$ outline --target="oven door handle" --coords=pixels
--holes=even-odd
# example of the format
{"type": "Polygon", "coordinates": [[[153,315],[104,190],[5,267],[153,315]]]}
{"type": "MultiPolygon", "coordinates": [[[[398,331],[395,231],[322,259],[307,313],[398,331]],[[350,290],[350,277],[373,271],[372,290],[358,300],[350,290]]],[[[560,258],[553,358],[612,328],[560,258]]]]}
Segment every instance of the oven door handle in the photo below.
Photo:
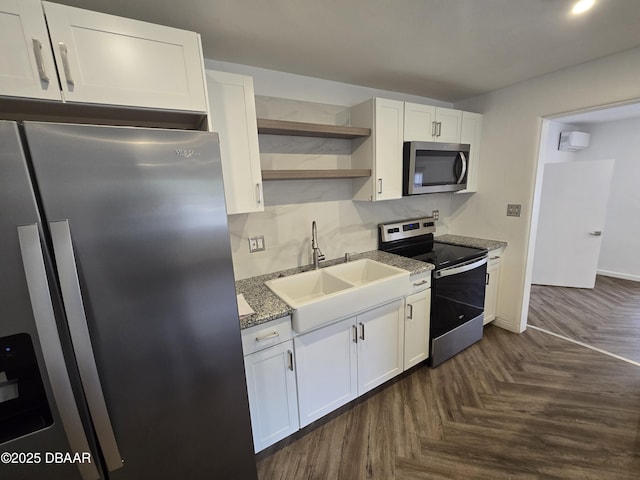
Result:
{"type": "Polygon", "coordinates": [[[466,272],[472,270],[488,263],[488,256],[484,256],[479,260],[474,260],[458,265],[439,270],[434,273],[435,278],[437,279],[466,272]]]}

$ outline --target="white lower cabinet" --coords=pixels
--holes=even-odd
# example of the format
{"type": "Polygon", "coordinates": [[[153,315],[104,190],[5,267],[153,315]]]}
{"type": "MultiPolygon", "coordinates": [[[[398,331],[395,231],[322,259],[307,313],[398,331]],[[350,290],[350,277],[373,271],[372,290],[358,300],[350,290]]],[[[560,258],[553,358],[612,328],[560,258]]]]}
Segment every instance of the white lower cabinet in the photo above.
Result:
{"type": "Polygon", "coordinates": [[[340,322],[297,336],[294,340],[297,363],[297,377],[300,426],[305,426],[357,397],[357,332],[355,332],[354,318],[349,318],[340,322]]]}
{"type": "Polygon", "coordinates": [[[502,249],[497,249],[489,252],[489,259],[487,267],[487,272],[485,298],[484,320],[483,323],[486,324],[496,319],[500,277],[502,249]]]}
{"type": "Polygon", "coordinates": [[[431,300],[431,290],[427,289],[406,297],[406,312],[404,337],[405,341],[404,346],[404,371],[427,359],[429,355],[430,312],[431,300]]]}
{"type": "Polygon", "coordinates": [[[358,335],[358,396],[363,394],[403,372],[404,319],[403,310],[404,300],[399,300],[356,316],[358,335]]]}
{"type": "Polygon", "coordinates": [[[404,321],[403,310],[404,300],[398,300],[358,315],[298,336],[294,340],[297,362],[297,376],[300,426],[303,427],[399,374],[403,368],[404,321]]]}
{"type": "Polygon", "coordinates": [[[288,316],[283,322],[279,322],[274,326],[262,326],[243,331],[243,346],[245,353],[254,350],[258,350],[244,356],[245,370],[254,444],[254,449],[256,453],[297,431],[299,426],[293,342],[290,338],[290,320],[288,316]]]}

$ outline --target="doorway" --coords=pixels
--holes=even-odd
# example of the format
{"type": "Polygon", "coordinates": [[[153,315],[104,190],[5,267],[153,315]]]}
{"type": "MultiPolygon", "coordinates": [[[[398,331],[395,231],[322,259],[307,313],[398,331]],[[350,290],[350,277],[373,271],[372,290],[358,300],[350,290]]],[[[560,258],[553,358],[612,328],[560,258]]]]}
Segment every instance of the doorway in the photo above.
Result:
{"type": "MultiPolygon", "coordinates": [[[[637,250],[640,231],[640,195],[636,186],[640,180],[640,152],[640,139],[635,139],[640,128],[640,103],[626,105],[543,120],[530,242],[528,304],[527,326],[544,330],[609,354],[640,364],[640,352],[637,347],[640,342],[640,262],[637,250]],[[566,258],[560,252],[560,230],[573,222],[580,214],[592,211],[593,205],[580,211],[580,202],[574,206],[575,216],[559,208],[560,216],[550,223],[544,219],[546,175],[545,169],[550,162],[554,166],[547,171],[563,170],[562,160],[546,158],[557,150],[559,132],[563,129],[583,130],[592,133],[592,144],[580,158],[569,158],[575,164],[566,166],[565,171],[579,166],[580,173],[588,166],[586,161],[616,160],[611,179],[611,193],[602,228],[594,227],[581,234],[587,235],[602,231],[602,248],[599,260],[595,264],[593,285],[573,284],[565,278],[555,283],[539,274],[540,264],[551,264],[563,277],[566,258]],[[568,285],[593,288],[571,288],[557,285],[568,285]],[[545,249],[550,258],[542,259],[545,249]]],[[[546,203],[556,207],[563,201],[563,193],[572,191],[561,183],[556,188],[554,201],[546,203]]],[[[571,254],[579,253],[582,248],[576,245],[571,254]]],[[[569,195],[569,200],[575,200],[575,195],[569,195]]],[[[569,240],[568,249],[573,246],[569,240]]]]}

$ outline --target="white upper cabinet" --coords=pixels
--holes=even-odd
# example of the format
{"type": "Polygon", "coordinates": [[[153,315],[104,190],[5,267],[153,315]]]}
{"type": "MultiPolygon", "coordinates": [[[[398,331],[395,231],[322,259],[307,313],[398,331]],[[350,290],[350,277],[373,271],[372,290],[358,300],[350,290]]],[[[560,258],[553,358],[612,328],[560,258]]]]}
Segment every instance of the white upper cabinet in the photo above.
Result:
{"type": "Polygon", "coordinates": [[[199,35],[195,33],[56,4],[34,0],[0,0],[0,50],[2,57],[0,64],[0,95],[7,96],[56,100],[75,103],[122,106],[195,112],[207,112],[203,62],[199,35]]]}
{"type": "Polygon", "coordinates": [[[57,74],[49,41],[49,38],[40,0],[0,0],[0,69],[0,95],[24,97],[53,100],[61,100],[57,74]]]}
{"type": "Polygon", "coordinates": [[[251,77],[223,72],[207,70],[206,74],[211,124],[211,130],[219,134],[226,202],[228,214],[256,212],[264,210],[262,183],[253,81],[251,77]]]}
{"type": "Polygon", "coordinates": [[[352,167],[356,169],[371,169],[371,177],[363,179],[354,179],[354,200],[381,200],[398,199],[402,197],[402,163],[404,120],[404,102],[386,99],[374,98],[351,108],[351,126],[371,128],[371,136],[365,139],[352,141],[352,167]]]}
{"type": "Polygon", "coordinates": [[[462,111],[458,110],[405,102],[404,107],[404,141],[434,141],[450,143],[460,143],[461,128],[462,120],[462,111]]]}
{"type": "Polygon", "coordinates": [[[43,2],[56,62],[58,66],[64,101],[193,111],[206,111],[203,65],[199,36],[195,33],[47,2],[43,2]]]}
{"type": "Polygon", "coordinates": [[[476,192],[478,185],[478,173],[480,168],[481,158],[480,154],[483,116],[481,114],[463,111],[462,114],[462,126],[460,143],[469,144],[471,147],[469,157],[467,179],[467,188],[455,193],[469,193],[476,192]]]}

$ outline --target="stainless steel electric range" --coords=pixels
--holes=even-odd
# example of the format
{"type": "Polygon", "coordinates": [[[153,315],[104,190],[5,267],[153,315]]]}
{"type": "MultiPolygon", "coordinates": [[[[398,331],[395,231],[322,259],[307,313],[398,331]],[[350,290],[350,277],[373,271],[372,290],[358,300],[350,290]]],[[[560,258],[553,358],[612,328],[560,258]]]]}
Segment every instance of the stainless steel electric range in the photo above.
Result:
{"type": "Polygon", "coordinates": [[[423,217],[379,225],[379,250],[431,263],[436,266],[432,273],[430,343],[430,360],[432,367],[437,366],[482,338],[483,331],[484,303],[488,254],[487,250],[442,243],[434,240],[435,225],[433,217],[423,217]]]}

